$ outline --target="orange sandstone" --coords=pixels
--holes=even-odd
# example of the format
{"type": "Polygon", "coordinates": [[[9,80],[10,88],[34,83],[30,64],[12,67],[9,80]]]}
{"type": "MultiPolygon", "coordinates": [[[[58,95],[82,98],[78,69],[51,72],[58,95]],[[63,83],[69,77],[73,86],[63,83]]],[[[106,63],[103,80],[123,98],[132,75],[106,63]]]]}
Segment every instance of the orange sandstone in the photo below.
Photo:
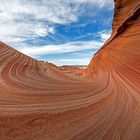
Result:
{"type": "Polygon", "coordinates": [[[115,0],[115,11],[113,23],[113,29],[112,36],[96,54],[91,61],[84,74],[85,77],[72,75],[62,71],[53,64],[38,61],[21,53],[1,42],[0,43],[0,140],[140,140],[140,61],[140,0],[115,0]]]}

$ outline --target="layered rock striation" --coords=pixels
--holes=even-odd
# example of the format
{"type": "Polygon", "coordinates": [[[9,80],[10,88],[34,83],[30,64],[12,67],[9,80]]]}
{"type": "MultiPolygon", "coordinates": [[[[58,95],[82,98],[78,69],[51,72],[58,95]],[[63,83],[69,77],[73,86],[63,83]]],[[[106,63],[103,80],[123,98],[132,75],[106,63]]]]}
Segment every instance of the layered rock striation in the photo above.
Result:
{"type": "Polygon", "coordinates": [[[140,0],[115,0],[115,11],[113,23],[113,31],[111,36],[104,45],[95,55],[92,59],[89,65],[82,75],[75,75],[64,72],[50,63],[38,61],[21,53],[1,42],[0,43],[0,139],[4,140],[80,140],[140,140],[140,58],[140,0]]]}

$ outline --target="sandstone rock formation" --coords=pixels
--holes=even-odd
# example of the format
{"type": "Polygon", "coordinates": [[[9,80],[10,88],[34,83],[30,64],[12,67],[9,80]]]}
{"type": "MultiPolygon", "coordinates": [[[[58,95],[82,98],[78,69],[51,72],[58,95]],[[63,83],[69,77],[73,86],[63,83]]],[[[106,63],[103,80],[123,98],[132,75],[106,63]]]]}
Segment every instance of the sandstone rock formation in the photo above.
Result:
{"type": "Polygon", "coordinates": [[[86,77],[80,76],[70,75],[60,70],[55,66],[51,64],[38,61],[27,56],[0,42],[0,140],[140,140],[140,61],[140,0],[115,0],[115,13],[113,23],[113,29],[112,36],[96,54],[91,61],[85,73],[86,77]]]}

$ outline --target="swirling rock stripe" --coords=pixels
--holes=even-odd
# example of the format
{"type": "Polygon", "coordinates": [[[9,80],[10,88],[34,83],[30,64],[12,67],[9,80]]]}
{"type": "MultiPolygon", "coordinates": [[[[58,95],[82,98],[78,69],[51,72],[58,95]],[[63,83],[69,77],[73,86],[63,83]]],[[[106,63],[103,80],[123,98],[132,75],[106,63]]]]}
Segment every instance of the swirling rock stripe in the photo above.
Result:
{"type": "Polygon", "coordinates": [[[49,63],[38,61],[19,52],[1,42],[0,43],[0,139],[3,140],[140,140],[140,80],[140,13],[140,5],[139,0],[115,0],[115,11],[113,23],[113,32],[110,38],[96,54],[91,61],[85,73],[86,77],[71,75],[60,70],[55,66],[49,63]]]}

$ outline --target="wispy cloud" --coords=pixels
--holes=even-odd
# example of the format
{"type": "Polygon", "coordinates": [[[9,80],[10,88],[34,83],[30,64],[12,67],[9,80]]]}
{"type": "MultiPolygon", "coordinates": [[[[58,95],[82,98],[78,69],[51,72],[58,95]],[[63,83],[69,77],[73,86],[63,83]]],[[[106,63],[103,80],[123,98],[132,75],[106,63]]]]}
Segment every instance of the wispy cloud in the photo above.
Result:
{"type": "Polygon", "coordinates": [[[114,8],[112,7],[113,1],[109,0],[75,0],[75,2],[80,3],[89,3],[93,5],[98,6],[98,8],[106,7],[107,8],[114,8]]]}
{"type": "Polygon", "coordinates": [[[42,55],[53,54],[58,54],[67,53],[79,51],[83,50],[94,49],[98,49],[102,46],[104,42],[100,41],[101,42],[97,41],[84,41],[86,42],[78,41],[80,42],[76,41],[78,42],[69,42],[64,44],[56,45],[39,46],[32,47],[34,46],[25,47],[24,45],[24,48],[22,44],[21,47],[18,47],[19,50],[24,53],[31,56],[36,58],[37,57],[42,55]]]}
{"type": "Polygon", "coordinates": [[[88,65],[90,61],[91,58],[89,57],[85,58],[73,59],[60,59],[56,60],[56,59],[49,62],[51,62],[59,66],[64,65],[80,65],[78,64],[83,65],[88,65]]]}
{"type": "Polygon", "coordinates": [[[65,1],[64,5],[61,1],[57,0],[53,1],[55,0],[50,1],[46,0],[39,1],[33,0],[25,1],[27,0],[0,0],[0,32],[0,39],[7,42],[22,41],[28,40],[29,39],[33,39],[34,37],[43,36],[47,36],[50,34],[55,33],[55,29],[54,24],[66,24],[71,22],[75,22],[77,19],[76,12],[76,8],[71,8],[65,1]]]}
{"type": "Polygon", "coordinates": [[[112,0],[82,0],[74,0],[76,1],[70,0],[49,0],[51,1],[45,0],[0,0],[0,32],[0,39],[9,43],[10,42],[16,42],[28,40],[29,38],[32,39],[39,36],[47,36],[50,34],[54,34],[55,32],[55,24],[67,24],[75,22],[78,20],[79,16],[82,12],[83,8],[82,8],[84,4],[92,4],[94,8],[95,7],[100,7],[98,8],[104,7],[108,7],[112,4],[112,0]]]}
{"type": "MultiPolygon", "coordinates": [[[[93,25],[92,31],[87,27],[92,24],[97,24],[98,13],[97,10],[102,11],[106,10],[107,11],[113,8],[113,0],[0,0],[0,40],[5,42],[22,52],[35,58],[43,59],[43,57],[41,56],[53,54],[55,59],[55,54],[72,53],[77,53],[77,51],[87,50],[92,49],[98,49],[102,46],[104,42],[110,35],[110,30],[105,32],[105,28],[101,28],[102,31],[100,33],[93,25]],[[93,38],[98,35],[98,39],[91,39],[87,40],[84,38],[93,38]],[[70,28],[72,24],[74,29],[70,28]],[[69,39],[73,37],[72,41],[69,39]],[[93,16],[90,18],[91,14],[93,16]],[[47,45],[52,44],[54,45],[47,45]]],[[[67,62],[72,63],[74,59],[78,62],[86,62],[91,58],[86,56],[85,55],[86,59],[78,58],[82,54],[72,59],[66,59],[68,58],[56,60],[58,64],[67,62]]]]}
{"type": "Polygon", "coordinates": [[[99,32],[100,37],[103,42],[105,42],[108,38],[109,40],[109,38],[111,35],[111,31],[101,31],[103,32],[99,32]]]}

